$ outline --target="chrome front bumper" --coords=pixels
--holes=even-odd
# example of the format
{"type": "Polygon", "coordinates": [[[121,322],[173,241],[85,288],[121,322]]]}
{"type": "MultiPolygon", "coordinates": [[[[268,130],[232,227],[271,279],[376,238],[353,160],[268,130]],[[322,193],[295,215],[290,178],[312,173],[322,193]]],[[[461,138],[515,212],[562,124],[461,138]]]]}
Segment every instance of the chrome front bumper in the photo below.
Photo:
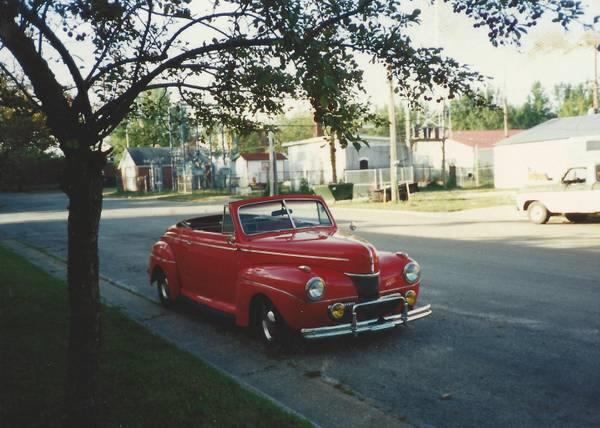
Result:
{"type": "MultiPolygon", "coordinates": [[[[364,321],[357,321],[356,311],[362,307],[392,302],[398,300],[404,303],[404,298],[400,295],[390,295],[379,299],[354,305],[352,309],[352,322],[333,326],[302,329],[301,334],[306,339],[316,339],[347,335],[352,334],[356,335],[359,333],[386,330],[427,316],[432,314],[431,305],[424,306],[408,311],[405,309],[402,313],[364,321]]],[[[408,307],[404,304],[404,308],[408,307]]]]}

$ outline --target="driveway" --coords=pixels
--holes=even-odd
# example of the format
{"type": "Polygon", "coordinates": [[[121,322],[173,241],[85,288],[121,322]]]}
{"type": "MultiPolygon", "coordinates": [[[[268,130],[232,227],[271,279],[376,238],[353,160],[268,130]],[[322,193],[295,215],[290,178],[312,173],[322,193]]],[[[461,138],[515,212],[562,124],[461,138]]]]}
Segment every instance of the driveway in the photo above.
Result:
{"type": "MultiPolygon", "coordinates": [[[[342,228],[352,219],[358,227],[357,234],[371,240],[379,249],[406,251],[423,265],[422,301],[433,304],[433,315],[406,328],[378,335],[303,344],[291,354],[272,354],[239,329],[188,310],[173,315],[188,319],[215,362],[224,361],[231,373],[269,393],[275,382],[279,382],[280,400],[289,405],[298,397],[291,379],[300,377],[333,386],[330,393],[355,397],[375,409],[418,426],[600,426],[600,350],[600,224],[571,225],[556,217],[546,226],[531,225],[509,206],[446,214],[396,212],[332,208],[342,228]]],[[[152,300],[156,292],[147,285],[146,268],[149,247],[167,226],[186,216],[220,210],[218,205],[106,199],[99,242],[102,274],[128,286],[152,300]]],[[[66,199],[60,194],[47,193],[32,195],[0,194],[0,233],[42,248],[61,257],[66,257],[66,199]]],[[[327,425],[327,403],[310,409],[312,419],[327,425]]],[[[306,415],[307,407],[295,408],[306,415]]],[[[185,340],[195,340],[188,333],[185,340]]]]}

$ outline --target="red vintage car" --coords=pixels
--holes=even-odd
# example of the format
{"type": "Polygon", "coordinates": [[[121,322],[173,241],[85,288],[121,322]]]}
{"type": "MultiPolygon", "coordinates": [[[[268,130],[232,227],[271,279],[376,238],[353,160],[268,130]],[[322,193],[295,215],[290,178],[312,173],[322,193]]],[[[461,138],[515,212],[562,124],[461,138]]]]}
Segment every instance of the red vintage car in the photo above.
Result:
{"type": "Polygon", "coordinates": [[[322,197],[309,195],[287,195],[232,202],[225,206],[222,213],[191,218],[169,227],[165,234],[153,245],[149,263],[150,283],[157,287],[160,300],[165,306],[179,298],[185,298],[233,316],[237,325],[254,327],[267,342],[279,341],[290,330],[299,332],[306,340],[384,330],[430,315],[430,305],[415,308],[420,286],[420,266],[403,252],[390,253],[376,250],[374,246],[352,234],[340,232],[322,197]]]}

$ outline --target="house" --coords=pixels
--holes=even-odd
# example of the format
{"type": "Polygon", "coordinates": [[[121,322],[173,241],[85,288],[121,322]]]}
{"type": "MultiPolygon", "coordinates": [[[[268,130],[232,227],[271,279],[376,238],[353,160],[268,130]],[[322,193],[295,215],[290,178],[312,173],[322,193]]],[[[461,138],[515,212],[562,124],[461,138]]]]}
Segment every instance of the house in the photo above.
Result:
{"type": "MultiPolygon", "coordinates": [[[[443,156],[442,147],[444,147],[446,168],[452,166],[473,172],[476,166],[480,168],[492,168],[494,163],[493,150],[493,145],[505,138],[505,130],[473,130],[451,131],[443,145],[441,140],[423,141],[415,142],[414,162],[417,166],[432,168],[438,175],[442,168],[443,156]]],[[[512,129],[508,131],[508,137],[518,134],[522,130],[512,129]]]]}
{"type": "MultiPolygon", "coordinates": [[[[269,153],[260,152],[258,153],[242,153],[233,159],[234,173],[237,177],[239,187],[241,192],[245,192],[254,187],[263,187],[268,183],[269,173],[269,153]]],[[[286,165],[287,157],[281,153],[276,153],[277,181],[280,182],[284,180],[286,176],[286,165]]]]}
{"type": "Polygon", "coordinates": [[[172,188],[172,170],[170,149],[159,147],[132,147],[126,149],[120,162],[118,168],[120,172],[123,191],[158,191],[172,188]]]}
{"type": "MultiPolygon", "coordinates": [[[[329,183],[332,179],[332,172],[330,148],[328,137],[318,136],[308,139],[283,143],[283,147],[288,151],[288,164],[292,185],[297,186],[296,182],[303,178],[311,185],[329,183]]],[[[389,138],[376,136],[360,136],[369,144],[361,146],[358,151],[352,144],[343,149],[336,141],[336,171],[338,179],[345,179],[349,171],[370,170],[381,168],[389,168],[390,162],[389,138]]],[[[404,144],[398,143],[397,148],[398,165],[410,165],[410,153],[404,144]]]]}
{"type": "Polygon", "coordinates": [[[541,185],[559,181],[563,172],[569,167],[584,166],[600,161],[600,114],[552,119],[523,132],[498,142],[494,147],[494,172],[495,188],[517,188],[534,185],[541,185]]]}

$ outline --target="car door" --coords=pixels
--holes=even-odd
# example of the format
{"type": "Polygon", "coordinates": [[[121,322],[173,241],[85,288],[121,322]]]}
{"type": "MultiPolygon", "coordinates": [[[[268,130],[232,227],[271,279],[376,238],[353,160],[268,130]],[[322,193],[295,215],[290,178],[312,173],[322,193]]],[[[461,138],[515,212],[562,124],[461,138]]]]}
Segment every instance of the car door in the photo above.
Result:
{"type": "Polygon", "coordinates": [[[588,179],[587,168],[570,168],[563,177],[562,181],[564,185],[564,191],[559,196],[561,209],[557,212],[574,213],[583,213],[592,212],[592,187],[588,179]]]}
{"type": "Polygon", "coordinates": [[[233,311],[235,300],[235,290],[239,261],[239,253],[233,238],[233,228],[227,206],[225,207],[223,218],[221,222],[222,229],[220,233],[193,229],[189,235],[189,248],[185,256],[186,282],[195,299],[217,309],[229,312],[233,311]],[[231,232],[227,229],[231,227],[231,232]]]}

